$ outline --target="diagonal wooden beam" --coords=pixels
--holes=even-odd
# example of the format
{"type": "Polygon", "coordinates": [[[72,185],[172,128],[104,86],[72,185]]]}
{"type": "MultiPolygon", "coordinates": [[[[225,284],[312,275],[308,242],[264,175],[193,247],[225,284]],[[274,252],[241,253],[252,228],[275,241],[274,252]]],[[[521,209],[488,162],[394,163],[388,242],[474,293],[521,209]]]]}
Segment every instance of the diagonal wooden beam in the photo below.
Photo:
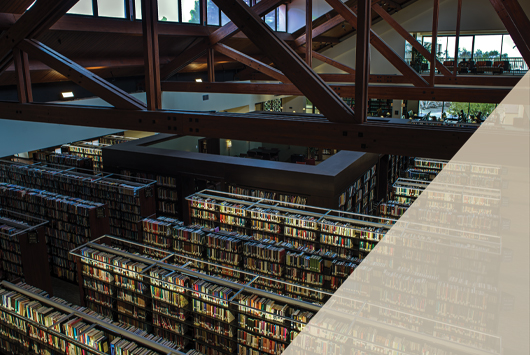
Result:
{"type": "MultiPolygon", "coordinates": [[[[373,4],[372,9],[382,18],[408,42],[422,55],[426,58],[430,57],[429,51],[420,43],[405,29],[387,12],[378,4],[373,4]]],[[[445,76],[450,76],[452,75],[451,71],[446,68],[437,58],[436,60],[436,68],[445,76]]]]}
{"type": "MultiPolygon", "coordinates": [[[[221,41],[229,38],[238,32],[239,32],[238,26],[232,21],[222,27],[211,34],[209,38],[211,45],[215,45],[221,41]]],[[[254,6],[250,9],[260,17],[264,16],[285,2],[285,0],[262,0],[254,5],[254,6]]]]}
{"type": "Polygon", "coordinates": [[[166,80],[177,73],[189,64],[194,61],[203,56],[206,52],[209,47],[208,40],[207,38],[198,38],[185,50],[179,55],[161,68],[161,79],[166,80]]]}
{"type": "Polygon", "coordinates": [[[77,0],[39,0],[27,11],[24,13],[12,27],[0,34],[0,75],[5,71],[12,61],[13,57],[12,49],[18,45],[22,41],[27,38],[34,38],[40,35],[49,28],[56,22],[74,5],[79,1],[77,0]]]}
{"type": "Polygon", "coordinates": [[[147,106],[149,110],[158,110],[162,108],[162,96],[160,84],[160,63],[158,37],[158,12],[156,0],[141,0],[142,14],[143,45],[144,53],[145,83],[145,87],[147,102],[147,106]]]}
{"type": "Polygon", "coordinates": [[[147,108],[141,101],[133,97],[124,91],[118,88],[79,65],[58,53],[41,43],[35,40],[25,40],[19,43],[18,48],[34,58],[39,60],[51,68],[52,68],[70,80],[93,93],[117,108],[135,110],[143,110],[147,108]]]}
{"type": "Polygon", "coordinates": [[[313,57],[323,62],[343,71],[350,74],[355,75],[355,69],[352,68],[336,61],[322,54],[315,51],[312,51],[312,53],[313,57]]]}
{"type": "MultiPolygon", "coordinates": [[[[315,40],[315,37],[319,36],[324,33],[341,24],[345,21],[344,17],[338,14],[328,20],[317,27],[313,28],[312,33],[313,40],[315,40]]],[[[307,38],[305,32],[303,34],[296,38],[294,43],[296,47],[302,46],[307,42],[307,38]]],[[[357,3],[350,7],[352,11],[357,12],[357,3]]],[[[373,4],[378,2],[382,0],[371,0],[372,5],[373,4]]]]}
{"type": "Polygon", "coordinates": [[[241,0],[213,0],[219,7],[246,35],[256,46],[262,50],[287,77],[290,81],[298,87],[304,94],[330,121],[337,122],[348,122],[352,123],[354,118],[354,113],[346,104],[296,53],[293,49],[275,35],[273,31],[262,21],[258,15],[241,0]]]}
{"type": "Polygon", "coordinates": [[[530,47],[530,38],[527,37],[530,33],[530,21],[526,14],[524,10],[521,6],[518,0],[501,0],[506,10],[510,15],[514,23],[519,30],[520,34],[526,34],[526,36],[522,35],[528,47],[530,47]]]}
{"type": "MultiPolygon", "coordinates": [[[[506,8],[501,0],[490,0],[490,2],[496,11],[508,32],[512,38],[518,49],[526,62],[530,64],[530,43],[527,42],[525,38],[528,36],[528,33],[521,33],[520,30],[515,23],[512,16],[511,11],[506,8]]],[[[530,42],[530,38],[528,41],[530,42]]]]}
{"type": "MultiPolygon", "coordinates": [[[[207,52],[209,45],[214,45],[225,39],[229,38],[235,35],[239,30],[237,26],[232,22],[229,22],[211,34],[208,39],[198,39],[193,43],[189,47],[173,60],[165,65],[161,70],[161,79],[166,80],[200,57],[204,56],[207,52]]],[[[263,0],[251,8],[261,17],[273,10],[284,2],[286,0],[263,0]]]]}
{"type": "Polygon", "coordinates": [[[31,83],[28,58],[27,53],[23,52],[16,47],[13,51],[15,66],[16,75],[17,81],[17,90],[18,98],[20,103],[28,103],[33,102],[32,90],[31,83]]]}
{"type": "MultiPolygon", "coordinates": [[[[407,76],[413,85],[421,87],[425,87],[429,84],[409,65],[372,30],[370,30],[370,43],[397,69],[404,75],[407,76]]],[[[357,17],[354,12],[339,0],[326,0],[326,2],[332,6],[343,18],[355,28],[357,28],[357,17]]]]}
{"type": "Polygon", "coordinates": [[[217,44],[212,48],[217,51],[247,66],[254,69],[279,81],[285,82],[290,82],[284,74],[278,70],[245,54],[238,51],[227,46],[223,44],[217,44]]]}

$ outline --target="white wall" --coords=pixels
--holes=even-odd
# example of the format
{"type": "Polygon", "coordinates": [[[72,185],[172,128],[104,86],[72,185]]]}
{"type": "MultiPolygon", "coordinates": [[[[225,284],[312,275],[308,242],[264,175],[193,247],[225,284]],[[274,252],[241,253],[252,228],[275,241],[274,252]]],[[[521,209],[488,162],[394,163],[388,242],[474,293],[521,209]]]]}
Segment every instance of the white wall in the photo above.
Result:
{"type": "MultiPolygon", "coordinates": [[[[120,130],[55,124],[51,124],[0,119],[0,157],[12,155],[58,145],[65,143],[82,140],[98,136],[120,132],[120,130]]],[[[95,106],[111,106],[99,98],[94,99],[78,100],[66,102],[57,102],[57,104],[84,105],[95,106]]],[[[140,99],[143,96],[137,94],[140,99]]]]}
{"type": "Polygon", "coordinates": [[[256,95],[234,94],[213,94],[201,93],[179,92],[163,92],[163,98],[162,100],[164,109],[186,110],[197,111],[221,111],[247,106],[253,111],[256,103],[267,101],[276,97],[272,95],[256,95]],[[203,95],[208,95],[209,99],[207,100],[203,100],[203,95]]]}
{"type": "MultiPolygon", "coordinates": [[[[306,0],[292,0],[288,5],[288,32],[292,33],[305,26],[305,16],[306,0]]],[[[315,19],[323,15],[328,12],[332,9],[330,5],[324,0],[313,0],[312,7],[312,18],[315,19]]]]}
{"type": "MultiPolygon", "coordinates": [[[[486,32],[506,32],[505,28],[491,4],[488,0],[467,0],[463,2],[462,12],[461,31],[475,33],[486,32]]],[[[420,0],[396,13],[392,16],[409,32],[432,32],[432,1],[426,0],[420,0]]],[[[327,50],[322,53],[348,66],[355,67],[355,54],[356,38],[353,36],[327,50]]],[[[399,55],[404,57],[405,51],[405,40],[385,22],[381,21],[371,28],[399,55]]],[[[440,9],[439,32],[455,32],[456,24],[457,0],[440,0],[440,9]]],[[[400,74],[381,54],[371,47],[371,73],[378,74],[400,74]]],[[[313,69],[318,73],[343,73],[342,71],[314,59],[313,69]]],[[[530,1],[519,1],[526,14],[530,14],[530,1]]]]}
{"type": "MultiPolygon", "coordinates": [[[[75,141],[83,140],[94,137],[123,131],[125,129],[108,129],[40,123],[9,120],[0,119],[0,157],[26,152],[75,141]]],[[[212,110],[219,111],[245,106],[254,109],[256,103],[262,102],[275,98],[271,95],[243,95],[221,94],[209,94],[209,100],[203,101],[203,93],[185,93],[163,92],[163,108],[170,109],[204,111],[212,110]]],[[[59,104],[110,107],[108,103],[99,98],[93,98],[64,102],[55,102],[59,104]]],[[[146,101],[145,93],[134,93],[133,96],[144,102],[146,101]]]]}

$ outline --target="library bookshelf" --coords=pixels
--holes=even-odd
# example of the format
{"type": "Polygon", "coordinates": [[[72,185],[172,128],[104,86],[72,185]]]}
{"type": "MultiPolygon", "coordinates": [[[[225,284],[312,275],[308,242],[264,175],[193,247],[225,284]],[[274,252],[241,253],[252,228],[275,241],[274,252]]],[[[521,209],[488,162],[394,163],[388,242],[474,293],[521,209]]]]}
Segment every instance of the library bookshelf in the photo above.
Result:
{"type": "Polygon", "coordinates": [[[109,220],[106,205],[49,192],[0,182],[0,205],[19,213],[26,212],[50,222],[43,227],[45,242],[44,249],[46,247],[52,275],[76,283],[76,266],[72,257],[68,254],[69,250],[109,231],[109,220]]]}
{"type": "Polygon", "coordinates": [[[233,184],[228,184],[228,192],[234,194],[239,195],[243,195],[258,198],[273,200],[281,202],[280,205],[288,205],[293,203],[300,205],[306,205],[308,200],[308,196],[288,194],[289,193],[275,191],[273,190],[259,189],[233,184]]]}
{"type": "Polygon", "coordinates": [[[448,225],[454,223],[466,230],[479,230],[485,232],[493,232],[509,221],[500,219],[499,211],[501,204],[501,190],[493,188],[459,185],[435,181],[433,182],[399,178],[394,185],[394,201],[386,203],[391,213],[401,213],[420,196],[429,185],[426,198],[414,212],[419,219],[427,223],[431,221],[448,225]]]}
{"type": "MultiPolygon", "coordinates": [[[[162,259],[155,259],[110,247],[118,238],[106,236],[75,249],[71,253],[77,257],[84,282],[81,287],[88,308],[100,305],[96,300],[94,284],[98,284],[99,300],[106,299],[105,308],[118,319],[169,339],[183,348],[191,347],[203,354],[228,354],[253,352],[261,354],[281,354],[320,307],[311,303],[255,288],[254,283],[263,277],[253,273],[231,269],[247,276],[249,280],[236,282],[231,279],[216,276],[197,270],[194,266],[196,259],[183,255],[154,248],[147,254],[166,253],[162,259]],[[133,318],[121,304],[123,302],[133,308],[141,309],[146,313],[133,318]],[[141,297],[132,299],[123,295],[133,293],[141,297]],[[140,289],[126,285],[144,286],[140,289]]],[[[228,267],[203,261],[218,268],[230,269],[228,267]]],[[[133,243],[121,239],[123,243],[133,243]]]]}
{"type": "Polygon", "coordinates": [[[279,243],[283,243],[290,248],[313,252],[329,253],[335,257],[340,257],[350,261],[359,261],[382,239],[388,229],[394,224],[395,220],[335,210],[326,209],[310,206],[291,204],[287,207],[272,200],[254,198],[249,201],[248,197],[216,191],[206,190],[187,197],[189,204],[191,219],[190,223],[230,231],[234,231],[251,236],[256,240],[269,240],[279,243]]]}
{"type": "Polygon", "coordinates": [[[169,176],[147,173],[135,170],[125,170],[125,169],[120,172],[122,176],[141,178],[141,179],[156,180],[156,214],[177,218],[179,217],[179,191],[177,178],[169,176]]]}
{"type": "MultiPolygon", "coordinates": [[[[500,257],[500,241],[493,236],[486,239],[475,238],[472,247],[456,249],[452,254],[437,254],[439,247],[436,236],[445,235],[457,241],[470,235],[457,235],[451,230],[418,224],[405,226],[403,234],[396,236],[411,247],[399,258],[397,269],[388,268],[391,258],[378,250],[368,264],[360,266],[368,271],[361,276],[351,275],[356,286],[371,295],[370,300],[352,298],[340,293],[328,300],[341,312],[331,311],[334,323],[331,329],[325,318],[313,316],[323,305],[296,300],[276,292],[262,290],[257,286],[260,279],[270,282],[273,278],[238,270],[249,275],[250,281],[240,282],[209,274],[194,267],[195,258],[154,248],[157,253],[166,253],[164,257],[155,259],[111,247],[115,238],[107,236],[71,251],[93,273],[107,272],[115,281],[126,273],[134,281],[140,274],[145,285],[143,295],[146,299],[147,322],[155,334],[161,334],[178,343],[187,339],[186,349],[192,348],[204,354],[229,354],[234,353],[281,354],[285,346],[292,345],[299,354],[313,353],[316,348],[337,346],[337,336],[346,351],[386,351],[411,354],[452,352],[462,354],[500,354],[500,339],[488,333],[497,316],[500,293],[493,285],[496,273],[491,268],[493,258],[500,257]],[[470,267],[456,262],[460,253],[474,254],[469,260],[476,268],[476,281],[480,283],[479,290],[474,287],[460,284],[457,276],[461,267],[470,267]],[[459,298],[444,296],[457,289],[477,308],[471,318],[462,314],[459,298]],[[417,258],[420,254],[433,259],[433,263],[446,266],[444,275],[438,275],[417,258]],[[434,238],[427,248],[415,239],[415,228],[419,233],[429,229],[434,238]],[[413,298],[416,302],[398,302],[391,312],[384,306],[390,296],[409,300],[413,298]],[[291,342],[303,328],[313,337],[291,342]],[[325,333],[340,328],[341,332],[330,338],[325,333]],[[438,301],[433,303],[421,301],[432,297],[438,301]],[[444,312],[431,312],[433,308],[442,307],[444,312]],[[416,331],[421,324],[422,332],[416,331]],[[479,244],[486,248],[476,248],[479,244]]],[[[290,283],[277,277],[275,282],[290,283]]],[[[219,268],[229,267],[205,262],[219,268]]]]}
{"type": "Polygon", "coordinates": [[[339,203],[338,201],[339,210],[341,210],[363,214],[367,214],[372,211],[372,206],[376,199],[377,193],[377,165],[374,165],[360,177],[339,196],[339,203]]]}
{"type": "Polygon", "coordinates": [[[436,181],[442,183],[466,185],[477,187],[501,189],[499,188],[503,187],[502,178],[503,170],[498,166],[482,164],[462,162],[452,162],[422,158],[415,158],[414,163],[414,167],[407,171],[406,177],[421,180],[433,180],[444,168],[444,172],[436,181]]]}
{"type": "Polygon", "coordinates": [[[44,290],[51,294],[52,290],[49,265],[48,262],[48,252],[46,244],[44,229],[48,221],[25,214],[15,212],[1,207],[0,212],[0,280],[14,281],[15,280],[23,280],[44,290]]]}
{"type": "Polygon", "coordinates": [[[125,325],[114,322],[110,319],[82,307],[74,305],[56,297],[50,298],[46,292],[23,283],[14,284],[3,280],[0,284],[0,353],[15,354],[89,354],[105,355],[140,353],[146,355],[185,355],[179,349],[177,345],[167,340],[125,325]]]}
{"type": "Polygon", "coordinates": [[[91,159],[86,157],[81,157],[69,154],[61,154],[53,152],[45,151],[41,151],[33,153],[33,159],[40,162],[53,164],[57,164],[65,166],[75,167],[85,169],[93,169],[93,163],[91,159]]]}
{"type": "Polygon", "coordinates": [[[81,169],[64,167],[60,168],[39,164],[29,165],[0,161],[0,181],[19,185],[83,199],[106,205],[110,227],[110,233],[128,239],[137,241],[141,240],[141,219],[156,214],[156,203],[154,193],[154,186],[157,181],[122,176],[115,174],[96,173],[81,169]]]}
{"type": "Polygon", "coordinates": [[[93,164],[93,169],[95,172],[99,172],[103,170],[103,165],[102,148],[110,145],[109,144],[105,144],[86,142],[75,142],[77,143],[66,144],[61,147],[61,152],[76,156],[83,158],[88,158],[92,160],[93,164]]]}

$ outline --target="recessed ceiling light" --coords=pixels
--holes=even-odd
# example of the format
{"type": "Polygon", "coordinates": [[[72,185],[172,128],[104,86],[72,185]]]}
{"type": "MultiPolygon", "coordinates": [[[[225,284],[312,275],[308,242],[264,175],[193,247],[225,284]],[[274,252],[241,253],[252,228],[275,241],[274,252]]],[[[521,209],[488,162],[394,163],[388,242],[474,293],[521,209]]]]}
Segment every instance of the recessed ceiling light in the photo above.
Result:
{"type": "Polygon", "coordinates": [[[73,98],[74,96],[73,92],[62,92],[61,94],[63,99],[69,98],[73,98]]]}

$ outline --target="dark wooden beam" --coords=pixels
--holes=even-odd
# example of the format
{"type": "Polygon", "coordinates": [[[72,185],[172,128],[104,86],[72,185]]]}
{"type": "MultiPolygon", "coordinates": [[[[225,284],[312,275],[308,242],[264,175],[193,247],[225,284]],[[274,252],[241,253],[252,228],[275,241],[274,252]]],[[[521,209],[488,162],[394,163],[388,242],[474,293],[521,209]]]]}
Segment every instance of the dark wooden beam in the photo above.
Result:
{"type": "MultiPolygon", "coordinates": [[[[520,80],[522,76],[478,75],[459,75],[455,78],[451,77],[437,76],[436,81],[437,85],[451,85],[482,86],[505,87],[513,88],[520,80]]],[[[408,79],[402,75],[378,74],[372,74],[370,77],[370,83],[399,84],[403,84],[410,83],[408,79]]],[[[325,82],[350,83],[355,83],[355,76],[351,74],[325,74],[318,74],[325,82]]],[[[252,73],[251,74],[237,76],[241,80],[275,80],[261,73],[252,73]]],[[[429,75],[422,76],[425,80],[429,80],[429,75]]]]}
{"type": "Polygon", "coordinates": [[[165,80],[177,73],[189,64],[205,54],[209,46],[207,38],[198,38],[192,45],[185,50],[178,56],[165,65],[161,69],[161,78],[165,80]]]}
{"type": "MultiPolygon", "coordinates": [[[[238,27],[233,21],[228,23],[222,27],[211,34],[209,38],[211,45],[217,44],[221,41],[229,38],[239,31],[238,27]]],[[[262,0],[250,9],[260,17],[262,17],[282,4],[286,0],[262,0]]]]}
{"type": "Polygon", "coordinates": [[[459,44],[460,30],[461,26],[462,4],[462,0],[458,0],[457,7],[456,29],[455,38],[455,52],[454,59],[453,76],[456,77],[458,70],[458,64],[459,44]]]}
{"type": "Polygon", "coordinates": [[[306,31],[305,29],[306,37],[306,41],[305,48],[306,46],[305,55],[306,62],[312,69],[312,57],[313,59],[312,53],[313,49],[312,22],[312,0],[306,0],[306,31]]]}
{"type": "Polygon", "coordinates": [[[444,159],[450,159],[472,135],[475,129],[421,126],[411,124],[408,120],[392,119],[387,120],[375,119],[363,124],[332,123],[318,115],[296,115],[253,113],[238,114],[234,113],[175,111],[162,110],[158,111],[123,110],[110,108],[43,104],[27,104],[0,102],[0,110],[3,118],[24,121],[119,129],[125,129],[217,138],[225,138],[306,146],[310,141],[312,145],[338,149],[408,156],[417,155],[420,150],[423,156],[444,159]]]}
{"type": "MultiPolygon", "coordinates": [[[[487,89],[483,88],[455,87],[416,88],[411,86],[393,85],[370,85],[368,88],[368,98],[387,99],[409,99],[431,101],[450,101],[465,102],[500,103],[512,89],[508,88],[487,89]]],[[[244,94],[304,96],[303,94],[295,85],[291,84],[259,83],[214,83],[176,82],[162,82],[162,91],[187,92],[224,93],[244,94]]],[[[336,92],[339,96],[352,98],[356,95],[355,85],[341,84],[333,84],[329,87],[336,92]]]]}
{"type": "MultiPolygon", "coordinates": [[[[409,79],[412,84],[419,87],[425,87],[429,84],[409,65],[372,30],[370,30],[370,43],[397,69],[405,76],[409,79]]],[[[343,18],[355,28],[357,28],[357,17],[354,12],[339,0],[326,0],[326,2],[332,6],[343,18]]]]}
{"type": "Polygon", "coordinates": [[[322,54],[315,51],[312,51],[312,53],[313,57],[323,62],[343,71],[350,74],[355,75],[355,69],[340,63],[322,54]]]}
{"type": "MultiPolygon", "coordinates": [[[[65,32],[80,32],[120,34],[135,36],[142,36],[142,28],[141,21],[123,21],[118,19],[99,17],[98,18],[87,16],[64,16],[49,28],[51,30],[65,32]]],[[[159,36],[176,37],[207,37],[219,29],[217,26],[200,26],[194,24],[167,22],[159,22],[159,36]]],[[[7,30],[23,15],[0,13],[0,30],[7,30]]],[[[277,35],[284,40],[289,42],[295,40],[291,33],[278,32],[277,35]]],[[[241,39],[247,39],[243,33],[237,32],[231,37],[241,39]]],[[[137,11],[142,11],[138,8],[137,11]]]]}
{"type": "Polygon", "coordinates": [[[215,82],[215,66],[214,49],[212,48],[208,48],[207,53],[207,64],[208,80],[211,84],[215,82]]]}
{"type": "Polygon", "coordinates": [[[340,43],[340,39],[335,37],[323,36],[315,36],[317,37],[313,37],[312,40],[313,42],[326,43],[336,44],[340,43]]]}
{"type": "Polygon", "coordinates": [[[507,30],[527,64],[530,63],[530,43],[527,43],[525,39],[528,35],[528,33],[521,33],[520,30],[514,22],[511,12],[504,6],[502,0],[490,0],[490,2],[493,6],[507,30]]]}
{"type": "Polygon", "coordinates": [[[13,57],[12,49],[16,47],[19,43],[27,38],[34,38],[40,35],[48,29],[64,15],[72,6],[76,4],[78,0],[39,0],[28,10],[22,15],[12,27],[0,34],[0,74],[2,74],[7,68],[12,61],[13,57]]]}
{"type": "Polygon", "coordinates": [[[26,40],[18,43],[18,48],[23,51],[33,58],[37,59],[66,77],[70,80],[86,89],[117,108],[133,110],[141,110],[146,108],[145,104],[118,88],[65,57],[41,43],[35,40],[26,40]]]}
{"type": "Polygon", "coordinates": [[[434,87],[435,85],[436,63],[437,59],[436,55],[437,45],[438,27],[439,17],[439,0],[433,0],[433,11],[432,34],[431,52],[430,63],[430,85],[434,87]]]}
{"type": "MultiPolygon", "coordinates": [[[[405,29],[387,12],[378,4],[373,4],[372,9],[379,15],[397,32],[408,42],[426,58],[430,58],[430,54],[428,50],[420,43],[405,29]]],[[[444,76],[451,76],[452,74],[440,61],[436,59],[436,66],[439,70],[444,76]]]]}
{"type": "Polygon", "coordinates": [[[214,0],[219,7],[247,36],[260,49],[273,61],[276,67],[282,71],[292,83],[296,85],[304,94],[330,121],[337,122],[352,122],[354,118],[354,113],[339,96],[335,94],[323,80],[298,56],[294,50],[276,36],[268,26],[241,0],[214,0]]]}
{"type": "Polygon", "coordinates": [[[14,59],[17,81],[17,90],[18,98],[20,103],[28,103],[33,102],[33,99],[29,66],[28,58],[27,53],[23,52],[16,47],[13,51],[14,59]]]}
{"type": "Polygon", "coordinates": [[[285,75],[278,70],[245,54],[238,51],[223,44],[218,44],[214,46],[213,45],[213,49],[247,66],[256,70],[277,80],[285,83],[290,82],[285,75]]]}
{"type": "Polygon", "coordinates": [[[530,34],[530,21],[526,14],[524,10],[521,6],[518,0],[501,0],[506,10],[510,15],[514,23],[519,30],[520,34],[526,34],[526,36],[523,36],[528,47],[530,47],[530,38],[528,38],[528,34],[530,34]]]}
{"type": "Polygon", "coordinates": [[[159,55],[158,32],[158,9],[156,0],[141,0],[142,14],[143,45],[144,53],[145,79],[145,88],[147,100],[147,108],[150,110],[158,110],[162,108],[162,97],[160,83],[160,62],[159,55]]]}
{"type": "MultiPolygon", "coordinates": [[[[313,39],[341,24],[345,21],[344,17],[339,14],[330,18],[325,22],[314,28],[313,27],[312,35],[313,39]]],[[[305,32],[295,39],[294,42],[295,47],[299,47],[304,46],[307,40],[305,32]]],[[[350,7],[354,12],[357,11],[357,3],[350,7]]],[[[381,0],[371,0],[372,4],[379,2],[381,0]]]]}
{"type": "Polygon", "coordinates": [[[356,87],[355,96],[355,110],[357,123],[365,123],[368,112],[368,89],[370,70],[370,58],[371,12],[370,0],[360,0],[357,2],[359,17],[357,22],[356,51],[356,64],[355,83],[356,87]]]}

